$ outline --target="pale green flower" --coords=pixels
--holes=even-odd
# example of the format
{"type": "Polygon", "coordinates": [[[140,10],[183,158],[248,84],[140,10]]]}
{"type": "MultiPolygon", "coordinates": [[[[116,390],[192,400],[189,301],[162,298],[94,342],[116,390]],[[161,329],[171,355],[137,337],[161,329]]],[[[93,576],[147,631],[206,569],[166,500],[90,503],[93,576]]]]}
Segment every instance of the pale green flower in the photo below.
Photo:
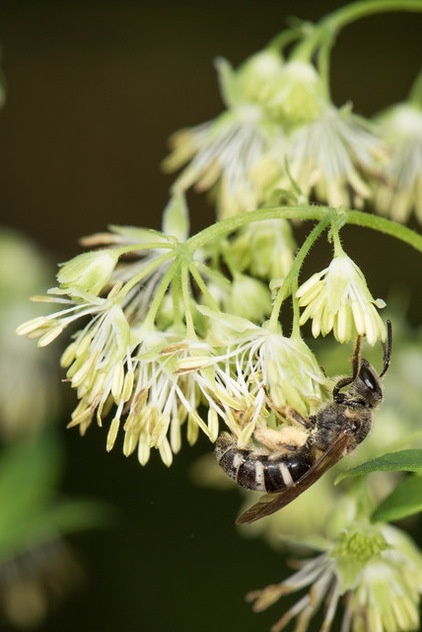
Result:
{"type": "Polygon", "coordinates": [[[228,243],[226,251],[231,264],[241,271],[248,270],[255,276],[262,279],[277,279],[284,278],[288,273],[294,260],[294,254],[296,250],[296,246],[290,223],[285,220],[267,220],[251,223],[239,230],[228,243]]]}
{"type": "Polygon", "coordinates": [[[277,88],[269,99],[266,106],[283,125],[287,129],[293,129],[298,126],[310,123],[318,118],[325,105],[326,101],[321,79],[313,64],[298,60],[293,60],[285,63],[280,71],[277,83],[277,88]]]}
{"type": "Polygon", "coordinates": [[[391,147],[391,157],[383,172],[383,178],[375,183],[375,209],[381,213],[388,215],[393,219],[400,222],[407,222],[413,208],[419,222],[422,222],[422,108],[420,103],[410,101],[392,106],[376,117],[375,121],[379,126],[381,132],[391,147]]]}
{"type": "Polygon", "coordinates": [[[216,64],[220,80],[221,92],[227,106],[226,110],[214,120],[177,133],[171,138],[172,152],[162,164],[167,171],[173,171],[189,162],[173,185],[173,192],[183,191],[194,185],[200,191],[211,189],[216,196],[219,218],[254,209],[262,202],[265,189],[274,178],[274,174],[267,172],[259,182],[252,179],[251,174],[265,153],[269,150],[275,139],[283,135],[282,131],[267,106],[278,86],[277,81],[283,62],[277,52],[264,51],[254,56],[235,72],[226,60],[219,59],[216,64]]]}
{"type": "Polygon", "coordinates": [[[367,286],[364,275],[358,267],[344,252],[334,257],[329,266],[320,272],[314,274],[306,282],[301,285],[296,294],[300,307],[305,307],[300,319],[300,324],[306,323],[308,319],[312,319],[312,334],[316,337],[321,334],[324,336],[331,331],[339,342],[348,342],[357,335],[364,336],[370,345],[374,345],[378,340],[385,341],[386,337],[386,328],[377,310],[385,305],[381,299],[374,300],[367,286]]]}
{"type": "Polygon", "coordinates": [[[83,291],[97,296],[109,282],[120,254],[118,250],[109,249],[83,253],[73,258],[62,266],[57,276],[61,289],[65,289],[70,296],[74,291],[79,292],[83,291]]]}
{"type": "MultiPolygon", "coordinates": [[[[352,113],[349,105],[338,109],[326,103],[319,116],[310,122],[297,127],[288,138],[288,146],[283,154],[277,153],[287,160],[291,175],[305,196],[310,196],[313,192],[318,202],[325,202],[334,207],[343,206],[360,208],[365,200],[371,198],[371,189],[368,183],[369,176],[379,172],[385,149],[383,142],[377,137],[373,128],[364,120],[352,113]]],[[[290,188],[288,179],[285,174],[278,184],[282,189],[290,188]]],[[[272,152],[276,158],[276,149],[272,152]]]]}
{"type": "Polygon", "coordinates": [[[53,350],[43,355],[28,341],[18,338],[14,333],[17,326],[25,318],[32,318],[36,312],[33,304],[28,301],[28,294],[38,292],[45,289],[51,281],[52,272],[42,254],[23,236],[3,227],[0,231],[0,415],[0,436],[3,441],[13,441],[24,436],[32,436],[39,432],[43,425],[55,417],[58,403],[58,386],[56,382],[55,369],[57,358],[53,350]]]}
{"type": "Polygon", "coordinates": [[[289,608],[278,622],[271,628],[272,632],[281,632],[291,621],[296,620],[295,631],[306,632],[314,616],[323,606],[324,616],[321,630],[328,632],[332,629],[334,618],[343,600],[345,604],[341,625],[341,632],[409,632],[419,630],[419,607],[422,588],[422,555],[414,543],[402,532],[388,525],[374,525],[352,522],[352,526],[347,527],[324,553],[301,562],[300,569],[285,581],[250,593],[247,600],[254,602],[254,610],[259,612],[269,607],[281,597],[305,589],[309,590],[298,602],[289,608]]]}
{"type": "Polygon", "coordinates": [[[231,364],[230,380],[233,376],[238,384],[247,384],[251,395],[257,397],[265,392],[270,400],[269,408],[291,406],[304,415],[308,414],[313,402],[322,400],[325,377],[310,349],[299,337],[285,337],[278,328],[275,332],[266,326],[258,326],[245,319],[221,313],[215,313],[205,308],[201,308],[215,324],[214,335],[218,346],[218,333],[222,336],[226,346],[220,356],[230,358],[231,364]]]}
{"type": "Polygon", "coordinates": [[[255,322],[262,322],[271,313],[271,296],[268,286],[257,279],[247,275],[236,272],[233,276],[233,280],[230,286],[230,291],[224,307],[229,313],[249,319],[255,322]]]}

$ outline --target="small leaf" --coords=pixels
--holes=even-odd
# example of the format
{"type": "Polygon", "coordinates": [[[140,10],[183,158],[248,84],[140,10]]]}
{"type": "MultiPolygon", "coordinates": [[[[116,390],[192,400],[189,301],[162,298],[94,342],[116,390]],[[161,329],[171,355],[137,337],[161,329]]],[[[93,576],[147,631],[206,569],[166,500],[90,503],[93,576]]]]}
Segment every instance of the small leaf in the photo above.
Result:
{"type": "Polygon", "coordinates": [[[336,483],[348,477],[366,474],[376,471],[422,471],[422,449],[407,449],[396,452],[389,453],[371,460],[342,473],[336,478],[336,483]]]}
{"type": "Polygon", "coordinates": [[[17,524],[24,520],[46,502],[51,496],[56,486],[62,467],[62,450],[57,436],[52,432],[47,432],[35,442],[30,441],[5,449],[0,458],[0,533],[8,525],[17,524]]]}
{"type": "Polygon", "coordinates": [[[0,560],[4,558],[10,558],[24,550],[33,548],[41,543],[57,538],[58,534],[63,535],[88,529],[106,527],[115,523],[116,515],[112,507],[101,502],[82,499],[68,499],[55,502],[41,508],[38,512],[34,512],[24,520],[20,521],[14,525],[8,524],[0,530],[0,560]]]}
{"type": "Polygon", "coordinates": [[[413,475],[405,478],[400,482],[390,495],[385,498],[380,504],[372,515],[372,519],[376,521],[395,521],[413,515],[422,511],[422,477],[418,475],[413,475]]]}

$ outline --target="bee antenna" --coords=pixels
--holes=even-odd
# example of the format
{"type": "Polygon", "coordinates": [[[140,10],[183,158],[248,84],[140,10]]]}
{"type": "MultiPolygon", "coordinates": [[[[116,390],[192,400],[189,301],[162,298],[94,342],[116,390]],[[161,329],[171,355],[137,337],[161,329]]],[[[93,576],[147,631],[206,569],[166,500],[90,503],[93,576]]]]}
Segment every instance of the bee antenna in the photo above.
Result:
{"type": "Polygon", "coordinates": [[[387,320],[386,325],[387,323],[387,343],[383,343],[383,369],[379,376],[382,377],[387,371],[390,365],[391,360],[392,346],[392,324],[390,320],[387,320]]]}

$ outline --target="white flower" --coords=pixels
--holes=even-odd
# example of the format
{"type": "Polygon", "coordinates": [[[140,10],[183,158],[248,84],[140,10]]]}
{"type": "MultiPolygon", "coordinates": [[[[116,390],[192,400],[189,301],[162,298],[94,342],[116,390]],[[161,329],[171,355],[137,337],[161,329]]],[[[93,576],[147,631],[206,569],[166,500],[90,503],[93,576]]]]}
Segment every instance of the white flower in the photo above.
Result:
{"type": "Polygon", "coordinates": [[[247,320],[221,313],[214,313],[206,308],[200,308],[210,319],[215,321],[213,333],[217,340],[219,333],[227,346],[221,355],[231,359],[231,375],[238,384],[247,384],[251,395],[257,397],[265,393],[270,397],[270,407],[282,408],[286,406],[291,406],[303,415],[308,414],[313,402],[322,398],[325,378],[312,352],[299,337],[284,337],[280,330],[274,331],[265,326],[259,327],[247,320]]]}
{"type": "Polygon", "coordinates": [[[252,222],[238,231],[226,246],[230,260],[240,271],[249,270],[255,276],[262,279],[280,279],[287,275],[293,263],[296,247],[290,223],[286,220],[267,220],[256,222],[252,222]]]}
{"type": "Polygon", "coordinates": [[[374,300],[368,289],[364,275],[358,267],[344,252],[343,253],[335,256],[328,267],[310,277],[298,290],[296,295],[299,300],[299,305],[305,308],[300,319],[300,324],[304,324],[308,319],[312,319],[312,334],[316,337],[321,334],[324,336],[332,330],[338,342],[348,342],[357,335],[365,336],[369,344],[374,345],[378,340],[385,341],[386,337],[386,328],[376,309],[385,305],[381,299],[374,300]]]}
{"type": "Polygon", "coordinates": [[[217,62],[222,94],[228,109],[214,120],[189,129],[182,130],[174,135],[171,140],[173,151],[163,164],[166,170],[173,171],[190,161],[173,185],[173,192],[183,191],[195,184],[196,188],[201,191],[212,189],[217,198],[219,218],[254,209],[262,202],[265,189],[275,175],[269,172],[259,183],[251,178],[251,174],[275,140],[282,136],[282,131],[270,111],[266,107],[277,86],[277,79],[283,61],[276,52],[265,51],[254,56],[235,72],[226,60],[219,59],[217,62]]]}
{"type": "Polygon", "coordinates": [[[254,610],[259,612],[267,608],[283,596],[307,588],[308,592],[282,616],[280,620],[271,628],[272,632],[279,632],[285,629],[289,622],[296,619],[296,631],[304,632],[308,630],[311,620],[320,608],[324,605],[324,618],[321,630],[328,632],[332,629],[333,621],[340,604],[340,598],[344,597],[345,607],[341,624],[341,632],[409,632],[419,629],[419,606],[422,587],[422,554],[409,538],[397,529],[386,525],[363,525],[355,524],[345,529],[334,544],[327,551],[316,557],[303,561],[300,569],[285,581],[250,593],[247,599],[254,602],[254,610]]]}
{"type": "MultiPolygon", "coordinates": [[[[352,113],[349,106],[339,109],[327,104],[316,119],[297,128],[290,136],[288,148],[285,154],[292,177],[306,197],[314,192],[318,201],[325,202],[334,207],[343,206],[361,207],[364,201],[372,196],[367,177],[379,171],[381,158],[385,149],[380,139],[376,137],[373,129],[367,122],[352,113]]],[[[289,184],[285,175],[279,185],[286,189],[289,184]]]]}
{"type": "Polygon", "coordinates": [[[375,184],[375,208],[381,213],[389,215],[395,220],[401,222],[407,221],[413,208],[419,221],[422,222],[422,109],[420,105],[410,102],[395,105],[379,115],[375,119],[380,128],[381,132],[391,147],[391,157],[383,172],[384,178],[375,184]]]}

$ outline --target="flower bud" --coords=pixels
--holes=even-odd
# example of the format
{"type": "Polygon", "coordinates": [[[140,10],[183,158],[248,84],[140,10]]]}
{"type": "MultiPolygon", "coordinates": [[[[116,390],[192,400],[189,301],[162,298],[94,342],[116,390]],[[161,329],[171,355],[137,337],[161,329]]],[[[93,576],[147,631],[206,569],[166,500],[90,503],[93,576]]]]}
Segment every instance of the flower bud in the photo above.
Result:
{"type": "Polygon", "coordinates": [[[70,294],[74,291],[84,291],[97,296],[109,282],[119,256],[119,252],[115,250],[99,250],[78,255],[63,265],[57,276],[61,289],[68,289],[70,294]]]}

